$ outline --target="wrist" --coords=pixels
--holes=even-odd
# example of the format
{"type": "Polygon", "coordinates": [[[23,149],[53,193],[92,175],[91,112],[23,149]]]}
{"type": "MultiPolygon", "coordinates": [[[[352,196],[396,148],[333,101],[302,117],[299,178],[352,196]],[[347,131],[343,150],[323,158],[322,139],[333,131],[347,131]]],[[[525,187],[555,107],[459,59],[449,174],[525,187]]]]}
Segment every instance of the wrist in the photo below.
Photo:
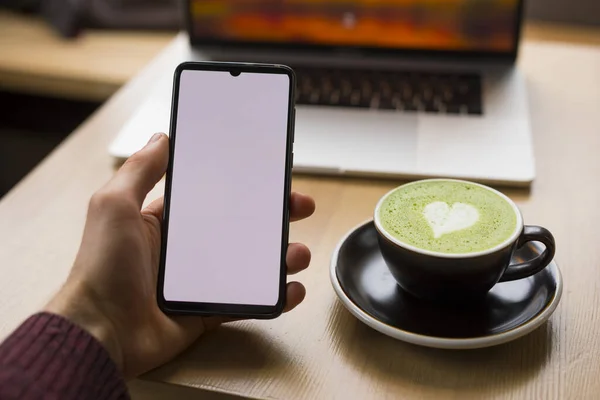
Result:
{"type": "Polygon", "coordinates": [[[82,328],[94,337],[106,349],[119,371],[123,371],[123,354],[117,336],[117,332],[109,318],[108,319],[93,300],[93,296],[79,285],[70,285],[68,282],[52,299],[44,308],[43,311],[59,315],[82,328]]]}

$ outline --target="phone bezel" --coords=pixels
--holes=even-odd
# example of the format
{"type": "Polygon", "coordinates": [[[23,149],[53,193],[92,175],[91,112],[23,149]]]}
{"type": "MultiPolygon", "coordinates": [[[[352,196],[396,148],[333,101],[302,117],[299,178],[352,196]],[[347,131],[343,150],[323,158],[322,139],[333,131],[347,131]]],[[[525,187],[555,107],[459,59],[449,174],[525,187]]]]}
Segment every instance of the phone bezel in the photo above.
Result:
{"type": "Polygon", "coordinates": [[[295,94],[296,78],[292,68],[282,65],[266,64],[221,62],[184,62],[176,68],[174,74],[170,126],[170,154],[165,183],[163,216],[161,240],[161,250],[158,273],[157,300],[160,309],[166,314],[179,315],[215,315],[231,317],[266,319],[274,318],[281,314],[285,305],[286,297],[287,268],[285,259],[287,251],[289,232],[289,203],[290,199],[294,124],[295,114],[295,94]],[[175,157],[175,149],[179,92],[180,79],[182,72],[187,70],[202,71],[219,71],[228,72],[235,76],[244,73],[283,74],[289,76],[288,119],[286,136],[285,182],[284,180],[281,254],[279,298],[275,305],[250,305],[223,303],[206,303],[171,301],[166,300],[163,294],[168,235],[171,189],[173,166],[173,161],[175,157]]]}

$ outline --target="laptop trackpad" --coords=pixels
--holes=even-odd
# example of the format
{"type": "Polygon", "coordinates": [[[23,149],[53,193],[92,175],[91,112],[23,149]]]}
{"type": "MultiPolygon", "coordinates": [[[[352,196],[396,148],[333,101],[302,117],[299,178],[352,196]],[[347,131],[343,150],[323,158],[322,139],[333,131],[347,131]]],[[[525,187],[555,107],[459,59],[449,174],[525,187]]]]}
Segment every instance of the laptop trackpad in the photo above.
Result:
{"type": "Polygon", "coordinates": [[[370,173],[393,173],[397,171],[406,171],[415,169],[418,140],[418,118],[416,114],[404,114],[392,111],[378,111],[361,109],[297,106],[294,153],[294,166],[298,171],[305,170],[309,171],[338,172],[352,171],[370,173]]]}

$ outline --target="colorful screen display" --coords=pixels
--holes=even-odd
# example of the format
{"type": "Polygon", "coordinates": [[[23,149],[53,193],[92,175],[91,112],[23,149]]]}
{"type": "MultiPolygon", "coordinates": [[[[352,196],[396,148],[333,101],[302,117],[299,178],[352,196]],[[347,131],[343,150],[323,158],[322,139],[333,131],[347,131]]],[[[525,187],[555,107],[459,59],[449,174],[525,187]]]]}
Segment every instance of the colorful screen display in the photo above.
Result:
{"type": "Polygon", "coordinates": [[[508,52],[513,50],[518,19],[519,0],[191,0],[192,33],[197,39],[236,42],[365,47],[370,48],[463,51],[508,52]]]}

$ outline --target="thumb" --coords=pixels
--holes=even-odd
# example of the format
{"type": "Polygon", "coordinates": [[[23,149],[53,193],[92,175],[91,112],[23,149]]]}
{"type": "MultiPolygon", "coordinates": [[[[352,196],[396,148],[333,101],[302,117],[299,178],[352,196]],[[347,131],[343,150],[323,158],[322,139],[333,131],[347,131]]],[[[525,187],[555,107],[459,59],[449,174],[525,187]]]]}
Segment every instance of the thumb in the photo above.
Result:
{"type": "Polygon", "coordinates": [[[127,193],[135,198],[141,208],[145,198],[148,193],[162,177],[166,171],[169,157],[169,141],[167,136],[162,133],[155,133],[146,145],[146,146],[128,158],[111,182],[110,186],[117,191],[127,193]]]}

